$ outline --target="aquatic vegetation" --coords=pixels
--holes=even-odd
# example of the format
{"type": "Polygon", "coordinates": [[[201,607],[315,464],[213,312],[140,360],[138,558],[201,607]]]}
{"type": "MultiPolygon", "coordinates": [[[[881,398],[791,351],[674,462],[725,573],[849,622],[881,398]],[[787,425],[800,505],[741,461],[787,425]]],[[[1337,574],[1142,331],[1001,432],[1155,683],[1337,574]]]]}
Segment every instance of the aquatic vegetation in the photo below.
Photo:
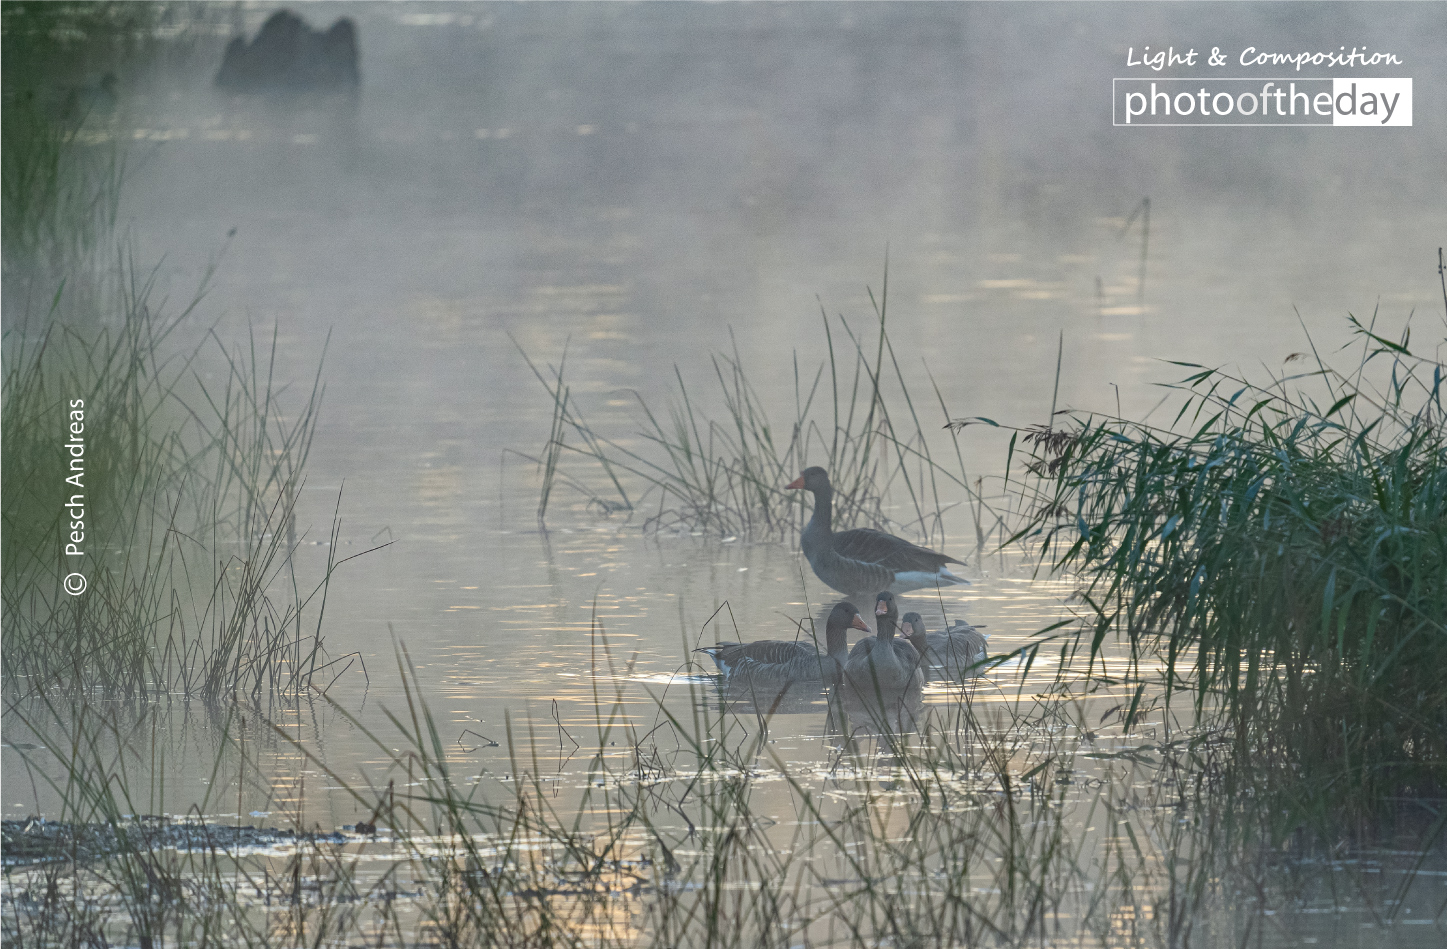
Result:
{"type": "Polygon", "coordinates": [[[82,260],[114,230],[125,167],[124,158],[117,149],[85,149],[78,146],[79,120],[48,117],[32,95],[7,96],[1,120],[5,147],[0,157],[0,205],[2,209],[7,277],[21,273],[17,260],[32,268],[41,263],[82,260]]]}
{"type": "Polygon", "coordinates": [[[42,743],[23,755],[24,770],[58,797],[60,809],[53,819],[29,818],[4,822],[5,893],[3,934],[7,944],[41,946],[107,945],[118,941],[134,945],[275,945],[302,900],[302,867],[307,867],[307,889],[334,903],[324,915],[349,915],[346,873],[329,872],[326,887],[317,887],[314,879],[328,868],[345,871],[332,858],[344,836],[291,828],[272,830],[202,820],[244,776],[245,759],[236,706],[215,716],[208,726],[222,735],[206,791],[182,814],[167,814],[168,796],[156,773],[168,754],[182,754],[161,737],[165,709],[153,704],[132,718],[82,696],[63,705],[44,695],[26,710],[10,710],[42,743]],[[236,928],[241,908],[272,900],[284,911],[258,928],[236,928]],[[274,865],[259,855],[279,850],[287,854],[274,865]]]}
{"type": "Polygon", "coordinates": [[[3,214],[5,301],[9,313],[24,312],[37,296],[48,299],[62,280],[77,294],[80,282],[109,275],[92,269],[115,252],[114,235],[127,160],[115,134],[115,121],[125,108],[124,88],[146,70],[183,64],[203,45],[222,11],[199,4],[96,2],[8,4],[0,17],[0,70],[3,74],[3,108],[0,112],[0,210],[3,214]]]}
{"type": "Polygon", "coordinates": [[[1315,352],[1295,356],[1307,368],[1258,383],[1229,371],[1181,363],[1191,373],[1173,388],[1182,398],[1172,426],[1158,427],[1113,417],[1074,413],[1034,437],[1028,493],[1034,500],[1034,520],[1017,536],[1039,541],[1043,563],[1080,573],[1088,628],[1077,647],[1093,663],[1108,635],[1120,634],[1136,661],[1163,661],[1167,691],[1190,691],[1199,719],[1223,730],[1245,768],[1263,770],[1290,803],[1286,829],[1309,814],[1329,826],[1340,804],[1374,811],[1390,796],[1439,795],[1447,783],[1447,444],[1440,358],[1414,354],[1407,329],[1395,341],[1351,318],[1359,358],[1351,370],[1337,370],[1315,352]]]}
{"type": "MultiPolygon", "coordinates": [[[[1005,674],[982,703],[965,691],[933,704],[920,734],[865,739],[825,733],[816,752],[786,759],[771,740],[770,722],[718,705],[700,681],[649,708],[625,697],[623,679],[602,676],[592,726],[570,730],[570,746],[555,745],[529,722],[510,717],[496,755],[462,746],[429,707],[404,650],[398,656],[404,699],[385,734],[366,731],[382,767],[364,782],[338,772],[319,749],[274,726],[274,746],[352,799],[362,819],[347,828],[310,828],[299,810],[283,832],[224,827],[227,796],[243,814],[242,793],[274,793],[239,739],[222,745],[206,797],[189,816],[136,818],[166,812],[149,775],[148,724],[125,729],[95,705],[51,710],[68,723],[64,733],[37,731],[46,753],[71,763],[53,785],[64,805],[54,824],[7,823],[8,839],[22,842],[26,866],[9,868],[2,892],[6,941],[43,946],[119,940],[175,945],[589,946],[988,945],[992,946],[1237,944],[1341,929],[1361,938],[1363,919],[1402,946],[1440,939],[1440,898],[1414,869],[1441,864],[1441,853],[1384,851],[1361,856],[1290,839],[1284,847],[1239,831],[1271,820],[1244,799],[1224,799],[1211,784],[1229,748],[1161,718],[1125,724],[1089,686],[1035,697],[1005,674]],[[75,839],[92,842],[85,853],[65,852],[75,839]]],[[[601,627],[599,664],[610,663],[601,627]]]]}
{"type": "Polygon", "coordinates": [[[296,547],[295,506],[322,392],[319,378],[294,406],[270,376],[271,359],[253,337],[247,349],[230,349],[211,334],[189,347],[178,342],[196,303],[169,317],[152,301],[153,277],[125,265],[119,285],[125,290],[110,320],[78,319],[58,295],[41,332],[22,326],[4,334],[3,531],[4,678],[11,695],[32,695],[57,686],[137,697],[159,692],[216,699],[244,697],[255,702],[302,687],[326,666],[318,625],[301,615],[323,599],[332,562],[314,593],[299,587],[292,559],[296,547]],[[279,580],[292,591],[284,605],[271,598],[279,580]],[[79,575],[86,589],[79,596],[65,586],[79,575]],[[224,370],[206,379],[201,365],[224,370]]]}
{"type": "MultiPolygon", "coordinates": [[[[888,274],[875,305],[873,338],[858,333],[842,315],[836,324],[820,311],[827,358],[811,373],[802,368],[798,352],[792,357],[793,415],[783,426],[771,421],[738,351],[712,354],[710,364],[724,412],[714,417],[699,407],[704,401],[676,365],[677,398],[664,412],[637,397],[644,448],[635,450],[589,424],[565,379],[566,353],[557,366],[541,366],[522,354],[555,403],[550,436],[537,462],[543,474],[538,516],[544,520],[557,485],[563,484],[588,497],[590,507],[603,514],[639,513],[645,530],[680,530],[768,539],[797,537],[809,512],[807,500],[784,487],[808,466],[824,466],[833,482],[835,524],[911,533],[936,546],[943,545],[942,492],[955,491],[971,501],[978,550],[1004,523],[970,478],[956,439],[953,464],[933,457],[921,413],[927,409],[911,395],[907,377],[887,333],[888,274]],[[564,454],[591,460],[601,468],[611,492],[601,489],[602,479],[563,471],[564,454]],[[901,525],[891,513],[896,503],[913,517],[901,525]]],[[[938,388],[933,388],[944,420],[948,415],[938,388]]]]}
{"type": "Polygon", "coordinates": [[[5,318],[3,380],[3,533],[4,685],[12,701],[60,688],[134,698],[159,694],[262,701],[302,687],[327,666],[317,625],[301,617],[308,604],[319,614],[332,562],[319,586],[302,589],[292,559],[296,547],[295,506],[321,397],[320,376],[295,404],[271,375],[274,357],[255,336],[234,348],[194,323],[209,272],[189,304],[170,314],[155,288],[156,272],[138,267],[114,230],[126,162],[115,137],[97,133],[121,107],[117,74],[151,67],[193,47],[207,12],[149,4],[61,4],[6,7],[3,20],[5,93],[3,167],[5,318]],[[289,581],[292,601],[283,606],[272,597],[278,581],[289,581]]]}

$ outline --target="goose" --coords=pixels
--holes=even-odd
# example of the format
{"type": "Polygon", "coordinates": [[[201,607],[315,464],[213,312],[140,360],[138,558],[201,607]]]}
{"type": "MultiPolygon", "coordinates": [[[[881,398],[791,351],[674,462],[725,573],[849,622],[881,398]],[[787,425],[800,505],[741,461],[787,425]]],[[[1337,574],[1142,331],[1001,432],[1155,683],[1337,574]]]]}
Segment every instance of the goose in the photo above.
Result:
{"type": "Polygon", "coordinates": [[[884,590],[876,598],[877,635],[860,640],[853,648],[844,667],[843,686],[845,708],[854,716],[862,715],[875,723],[894,727],[901,731],[911,727],[922,716],[924,679],[918,652],[910,643],[895,636],[898,629],[898,611],[893,593],[884,590]]]}
{"type": "Polygon", "coordinates": [[[712,657],[730,689],[779,691],[793,685],[822,687],[838,681],[848,655],[848,628],[870,632],[855,606],[848,602],[839,602],[827,617],[825,633],[826,653],[820,655],[811,643],[800,641],[758,641],[747,643],[721,643],[696,650],[712,657]]]}
{"type": "Polygon", "coordinates": [[[899,593],[929,587],[965,584],[970,582],[947,569],[946,564],[964,562],[877,530],[862,528],[835,533],[832,529],[832,488],[827,472],[818,466],[808,468],[785,488],[807,490],[815,496],[813,513],[801,536],[801,546],[816,575],[830,587],[847,595],[857,595],[860,591],[877,590],[899,593]]]}
{"type": "Polygon", "coordinates": [[[923,658],[922,666],[927,679],[959,679],[977,676],[983,671],[981,665],[988,656],[987,645],[987,634],[981,633],[978,628],[962,621],[958,622],[942,632],[926,633],[923,619],[918,612],[910,612],[903,615],[902,622],[910,631],[909,640],[923,658]]]}

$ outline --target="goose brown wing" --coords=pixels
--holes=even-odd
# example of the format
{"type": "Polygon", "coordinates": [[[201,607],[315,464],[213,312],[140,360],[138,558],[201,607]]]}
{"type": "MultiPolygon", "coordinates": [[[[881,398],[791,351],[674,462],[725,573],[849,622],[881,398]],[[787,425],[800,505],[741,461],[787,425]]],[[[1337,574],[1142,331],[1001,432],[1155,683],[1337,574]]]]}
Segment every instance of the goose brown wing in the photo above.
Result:
{"type": "Polygon", "coordinates": [[[978,675],[981,670],[976,667],[988,657],[987,639],[981,634],[969,626],[957,626],[946,632],[929,634],[928,641],[932,661],[954,673],[972,670],[971,674],[978,675]]]}
{"type": "Polygon", "coordinates": [[[863,563],[877,565],[896,572],[923,571],[934,572],[947,563],[960,563],[956,559],[914,544],[892,535],[868,528],[860,528],[833,534],[833,549],[841,557],[863,563]]]}
{"type": "Polygon", "coordinates": [[[783,665],[801,658],[810,659],[817,657],[817,651],[809,643],[794,641],[756,641],[745,644],[728,644],[726,653],[721,652],[720,657],[731,664],[745,662],[772,665],[783,665]]]}
{"type": "Polygon", "coordinates": [[[931,651],[939,654],[942,658],[947,657],[952,661],[963,661],[967,664],[975,662],[977,657],[987,651],[982,637],[955,632],[950,632],[930,641],[931,651]]]}

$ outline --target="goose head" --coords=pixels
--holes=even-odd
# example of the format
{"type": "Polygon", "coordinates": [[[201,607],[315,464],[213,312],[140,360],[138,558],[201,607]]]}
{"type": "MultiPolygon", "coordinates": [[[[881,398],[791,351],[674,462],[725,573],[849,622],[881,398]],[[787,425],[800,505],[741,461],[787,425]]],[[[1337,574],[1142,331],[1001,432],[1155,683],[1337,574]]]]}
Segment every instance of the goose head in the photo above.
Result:
{"type": "Polygon", "coordinates": [[[786,489],[803,489],[813,493],[828,492],[831,486],[827,472],[823,467],[813,466],[804,470],[798,478],[786,485],[786,489]]]}
{"type": "Polygon", "coordinates": [[[846,601],[841,601],[832,610],[826,622],[826,646],[828,655],[837,655],[847,651],[848,629],[853,628],[868,633],[872,632],[854,605],[846,601]]]}
{"type": "Polygon", "coordinates": [[[925,624],[920,613],[911,611],[903,615],[901,622],[909,631],[908,639],[921,656],[925,655],[927,644],[925,624]]]}
{"type": "Polygon", "coordinates": [[[893,638],[898,628],[898,608],[894,594],[888,591],[877,594],[875,612],[878,631],[877,635],[880,640],[888,640],[893,638]]]}

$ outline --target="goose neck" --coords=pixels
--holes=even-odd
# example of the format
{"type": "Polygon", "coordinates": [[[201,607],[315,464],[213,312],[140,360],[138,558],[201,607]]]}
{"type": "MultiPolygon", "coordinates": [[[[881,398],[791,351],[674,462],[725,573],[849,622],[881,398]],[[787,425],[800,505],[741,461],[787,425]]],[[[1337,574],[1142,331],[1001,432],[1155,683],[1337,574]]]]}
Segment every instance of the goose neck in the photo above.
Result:
{"type": "Polygon", "coordinates": [[[878,644],[872,653],[872,657],[877,667],[885,668],[894,670],[894,674],[903,674],[905,670],[900,657],[896,651],[894,636],[880,633],[877,639],[878,644]]]}
{"type": "Polygon", "coordinates": [[[827,535],[832,533],[832,486],[826,485],[814,490],[814,509],[806,531],[812,535],[827,535]]]}

